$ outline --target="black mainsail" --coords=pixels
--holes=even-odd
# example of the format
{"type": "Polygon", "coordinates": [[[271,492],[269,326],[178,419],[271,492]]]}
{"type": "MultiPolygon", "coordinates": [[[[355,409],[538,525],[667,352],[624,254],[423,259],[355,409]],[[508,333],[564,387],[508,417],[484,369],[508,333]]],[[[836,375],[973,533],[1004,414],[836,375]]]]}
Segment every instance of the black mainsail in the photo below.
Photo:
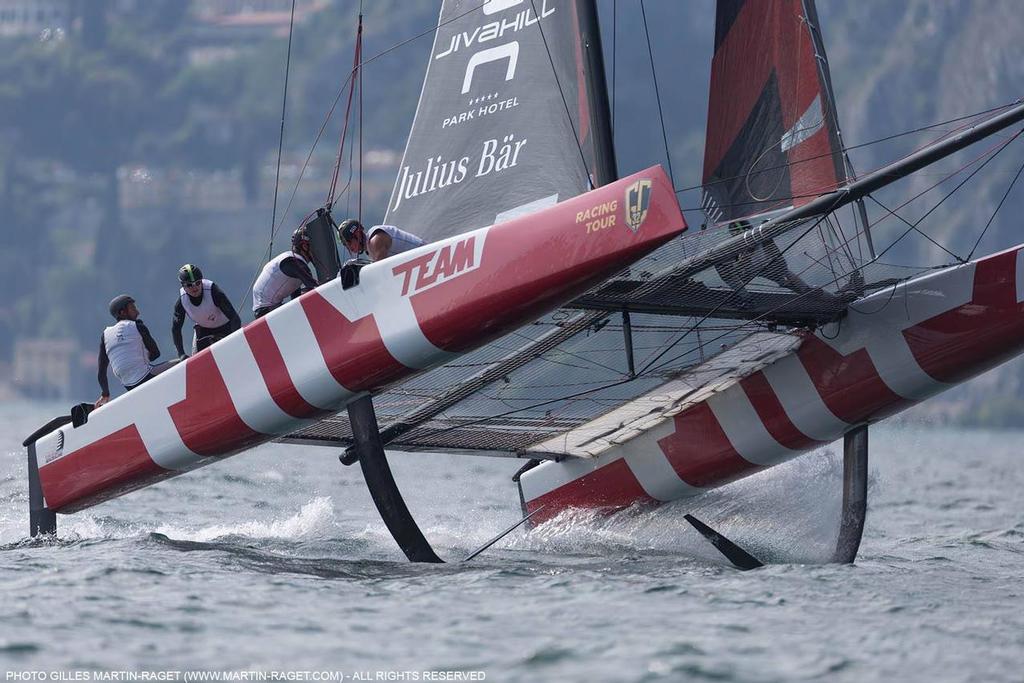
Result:
{"type": "Polygon", "coordinates": [[[442,5],[435,39],[416,113],[384,221],[408,229],[430,241],[543,208],[614,179],[615,174],[600,60],[593,57],[597,45],[596,19],[592,2],[553,0],[446,0],[442,5]]]}

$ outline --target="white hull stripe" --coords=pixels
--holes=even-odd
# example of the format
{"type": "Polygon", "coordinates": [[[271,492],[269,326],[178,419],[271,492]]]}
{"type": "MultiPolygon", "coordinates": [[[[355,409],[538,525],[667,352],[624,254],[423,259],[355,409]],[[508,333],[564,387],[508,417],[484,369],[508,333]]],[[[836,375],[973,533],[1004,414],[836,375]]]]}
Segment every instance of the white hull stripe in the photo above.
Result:
{"type": "Polygon", "coordinates": [[[339,384],[328,369],[317,341],[302,307],[298,305],[277,309],[266,316],[267,323],[277,343],[290,375],[300,396],[309,404],[320,409],[331,410],[352,396],[351,392],[342,392],[339,400],[339,384]]]}
{"type": "Polygon", "coordinates": [[[214,345],[211,349],[235,408],[243,422],[254,431],[265,434],[282,435],[294,431],[296,419],[281,410],[271,396],[244,334],[232,335],[214,345]]]}
{"type": "Polygon", "coordinates": [[[779,360],[763,369],[763,373],[791,421],[799,431],[811,439],[821,441],[830,441],[836,433],[840,433],[849,426],[837,417],[827,408],[796,353],[779,360]]]}
{"type": "Polygon", "coordinates": [[[709,398],[707,403],[732,446],[741,457],[755,465],[770,465],[793,456],[796,453],[782,446],[772,437],[756,412],[748,397],[739,384],[734,384],[728,389],[709,398]]]}

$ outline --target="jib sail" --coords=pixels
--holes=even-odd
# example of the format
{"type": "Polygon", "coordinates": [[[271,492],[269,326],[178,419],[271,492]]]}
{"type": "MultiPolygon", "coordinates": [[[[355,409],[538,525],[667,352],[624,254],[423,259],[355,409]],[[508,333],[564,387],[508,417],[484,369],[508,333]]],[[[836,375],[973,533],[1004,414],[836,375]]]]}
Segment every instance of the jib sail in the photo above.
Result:
{"type": "Polygon", "coordinates": [[[846,176],[829,74],[813,0],[720,0],[717,5],[714,57],[712,61],[703,180],[703,207],[711,224],[721,224],[803,204],[845,182],[846,176]]]}
{"type": "Polygon", "coordinates": [[[554,204],[615,178],[600,60],[590,57],[586,46],[598,46],[593,2],[585,0],[444,0],[415,118],[390,200],[385,221],[434,240],[554,204]]]}

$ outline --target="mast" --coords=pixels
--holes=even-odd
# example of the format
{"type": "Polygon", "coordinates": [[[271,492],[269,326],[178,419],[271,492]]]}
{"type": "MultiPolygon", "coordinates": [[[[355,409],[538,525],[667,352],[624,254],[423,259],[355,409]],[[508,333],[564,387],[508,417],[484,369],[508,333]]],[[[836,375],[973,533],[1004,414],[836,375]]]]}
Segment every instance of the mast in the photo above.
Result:
{"type": "Polygon", "coordinates": [[[585,55],[586,68],[585,73],[589,110],[591,114],[590,121],[594,136],[595,170],[594,186],[601,186],[618,179],[613,137],[610,120],[610,108],[600,32],[597,13],[596,0],[579,0],[577,6],[580,31],[580,43],[585,55]]]}
{"type": "MultiPolygon", "coordinates": [[[[821,81],[823,85],[822,89],[827,99],[827,105],[833,119],[834,129],[838,141],[847,178],[855,178],[856,174],[846,149],[841,130],[838,117],[838,108],[831,79],[829,62],[824,46],[824,41],[821,35],[816,10],[812,0],[802,0],[804,12],[812,42],[814,46],[815,58],[821,81]]],[[[870,259],[876,257],[866,210],[863,199],[859,199],[854,202],[856,206],[856,220],[864,237],[870,259]]]]}

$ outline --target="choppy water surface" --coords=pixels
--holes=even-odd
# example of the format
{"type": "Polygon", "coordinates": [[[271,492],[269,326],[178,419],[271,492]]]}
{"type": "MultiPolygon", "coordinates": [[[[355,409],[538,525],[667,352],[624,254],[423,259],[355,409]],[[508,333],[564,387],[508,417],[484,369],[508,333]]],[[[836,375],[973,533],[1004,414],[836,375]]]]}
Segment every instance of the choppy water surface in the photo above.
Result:
{"type": "MultiPolygon", "coordinates": [[[[861,558],[855,566],[823,566],[838,520],[839,458],[828,452],[812,455],[691,502],[641,514],[629,510],[610,519],[567,515],[529,533],[517,531],[472,563],[415,567],[405,562],[377,516],[357,469],[342,467],[331,449],[271,445],[73,516],[59,516],[59,542],[42,545],[27,542],[27,497],[21,439],[57,411],[50,406],[6,405],[0,411],[0,615],[0,670],[127,669],[337,670],[354,673],[438,670],[485,671],[487,681],[589,680],[606,681],[682,680],[755,681],[1024,680],[1024,434],[909,427],[873,428],[871,501],[861,558]],[[776,564],[747,574],[728,568],[681,517],[692,511],[776,564]]],[[[448,559],[462,557],[519,517],[518,499],[510,478],[519,462],[478,458],[395,454],[390,460],[411,508],[438,552],[448,559]]]]}

